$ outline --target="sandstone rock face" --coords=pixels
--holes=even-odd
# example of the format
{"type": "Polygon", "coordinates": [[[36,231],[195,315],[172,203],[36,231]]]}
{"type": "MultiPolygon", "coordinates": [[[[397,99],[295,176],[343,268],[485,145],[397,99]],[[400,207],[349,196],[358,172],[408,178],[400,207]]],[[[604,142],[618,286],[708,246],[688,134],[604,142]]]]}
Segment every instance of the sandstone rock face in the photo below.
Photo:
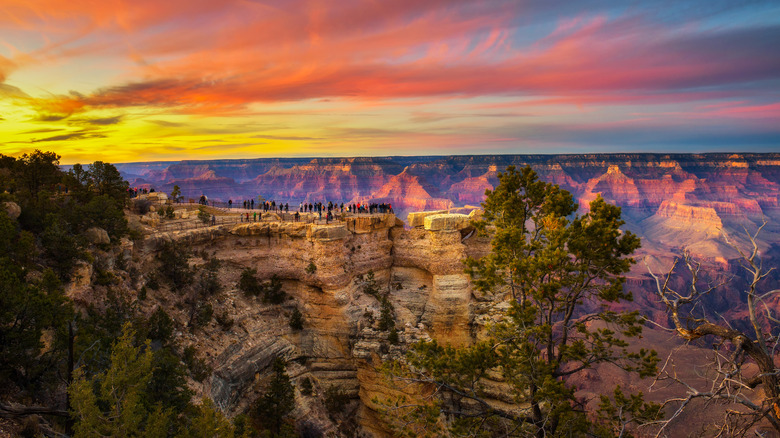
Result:
{"type": "Polygon", "coordinates": [[[106,230],[98,227],[93,227],[86,230],[84,234],[86,238],[90,243],[95,244],[110,244],[110,238],[106,230]]]}
{"type": "Polygon", "coordinates": [[[407,219],[407,223],[411,228],[418,227],[424,227],[424,218],[431,215],[442,214],[446,214],[448,210],[439,210],[433,211],[412,212],[408,214],[407,219]]]}
{"type": "Polygon", "coordinates": [[[435,215],[426,216],[424,220],[424,229],[428,231],[458,231],[466,228],[470,226],[470,219],[468,215],[462,214],[437,214],[435,215]]]}
{"type": "Polygon", "coordinates": [[[683,205],[674,202],[664,201],[659,207],[656,215],[660,217],[677,219],[680,225],[687,224],[693,224],[702,225],[706,227],[714,227],[719,228],[723,225],[715,209],[711,207],[702,207],[683,205]]]}
{"type": "Polygon", "coordinates": [[[370,216],[351,216],[346,218],[346,228],[351,232],[357,234],[363,234],[382,229],[386,229],[397,225],[395,216],[391,214],[386,214],[379,216],[374,215],[370,216]]]}
{"type": "Polygon", "coordinates": [[[14,220],[18,219],[21,213],[21,209],[19,205],[14,202],[4,202],[3,205],[4,209],[10,218],[14,220]]]}
{"type": "Polygon", "coordinates": [[[350,233],[344,225],[325,225],[323,226],[314,226],[310,227],[308,236],[310,239],[322,242],[327,242],[345,239],[351,235],[350,233]]]}
{"type": "MultiPolygon", "coordinates": [[[[208,330],[208,334],[182,334],[185,340],[195,346],[215,371],[198,389],[199,394],[208,395],[227,413],[241,412],[256,396],[271,372],[271,364],[276,356],[288,360],[288,373],[293,380],[310,377],[320,393],[333,385],[352,397],[362,432],[375,436],[387,436],[374,400],[399,395],[381,376],[377,366],[401,353],[402,347],[421,339],[437,339],[445,343],[463,345],[471,342],[472,292],[461,262],[467,255],[484,250],[485,241],[462,243],[458,224],[468,220],[468,215],[446,215],[440,231],[418,229],[404,230],[392,214],[352,218],[332,225],[288,222],[254,222],[152,234],[132,247],[136,258],[153,259],[152,254],[164,241],[176,240],[185,243],[196,255],[206,251],[221,260],[231,261],[220,274],[227,291],[211,301],[216,314],[225,311],[235,322],[230,330],[208,330]],[[275,275],[283,281],[283,290],[291,297],[281,305],[268,305],[244,296],[234,287],[243,268],[256,269],[258,278],[266,280],[275,275]],[[377,329],[381,306],[377,298],[364,292],[367,272],[373,272],[380,294],[386,294],[393,307],[401,345],[389,345],[386,333],[377,329]],[[304,314],[304,329],[298,332],[291,330],[288,323],[293,307],[304,314]]],[[[326,414],[307,402],[300,402],[298,408],[323,428],[329,428],[326,414]]]]}

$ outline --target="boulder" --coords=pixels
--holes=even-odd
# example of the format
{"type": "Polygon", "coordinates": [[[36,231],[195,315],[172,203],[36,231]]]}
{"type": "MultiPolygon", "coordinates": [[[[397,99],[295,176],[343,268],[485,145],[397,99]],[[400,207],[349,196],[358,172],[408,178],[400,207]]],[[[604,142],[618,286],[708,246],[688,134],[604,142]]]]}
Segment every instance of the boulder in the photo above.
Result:
{"type": "Polygon", "coordinates": [[[332,225],[318,226],[319,225],[309,228],[309,239],[325,242],[345,239],[352,234],[342,225],[332,225]]]}
{"type": "Polygon", "coordinates": [[[426,216],[424,220],[424,229],[430,231],[459,231],[470,226],[470,219],[468,215],[460,214],[437,214],[426,216]]]}
{"type": "Polygon", "coordinates": [[[395,216],[391,214],[386,214],[379,216],[374,215],[372,216],[354,216],[346,218],[346,225],[348,230],[356,234],[366,234],[379,229],[389,228],[395,226],[395,216]]]}
{"type": "Polygon", "coordinates": [[[19,217],[21,213],[21,209],[19,205],[14,202],[4,202],[3,205],[4,208],[9,217],[14,220],[18,218],[19,217]]]}
{"type": "Polygon", "coordinates": [[[229,233],[238,236],[248,237],[249,236],[265,236],[269,235],[270,229],[268,224],[262,223],[246,223],[244,224],[236,225],[229,230],[229,233]]]}
{"type": "Polygon", "coordinates": [[[162,192],[153,192],[148,194],[147,199],[148,199],[153,202],[164,202],[168,200],[168,197],[166,193],[162,192]]]}
{"type": "Polygon", "coordinates": [[[442,214],[446,214],[448,212],[445,210],[440,210],[436,211],[413,212],[408,214],[407,218],[407,222],[410,227],[423,227],[425,218],[432,215],[442,214]]]}
{"type": "Polygon", "coordinates": [[[109,236],[106,230],[98,227],[93,227],[86,230],[84,234],[86,238],[90,243],[95,244],[109,244],[110,240],[109,236]]]}

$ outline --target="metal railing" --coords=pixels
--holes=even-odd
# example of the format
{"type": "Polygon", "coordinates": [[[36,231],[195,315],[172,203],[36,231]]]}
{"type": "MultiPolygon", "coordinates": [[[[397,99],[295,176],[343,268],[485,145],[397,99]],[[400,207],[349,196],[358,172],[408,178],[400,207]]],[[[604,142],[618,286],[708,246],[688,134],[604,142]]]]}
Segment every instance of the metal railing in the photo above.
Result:
{"type": "MultiPolygon", "coordinates": [[[[263,212],[258,210],[232,208],[216,206],[208,206],[212,208],[229,213],[236,213],[235,215],[219,216],[205,223],[198,218],[181,220],[160,218],[160,224],[154,227],[152,233],[164,233],[230,225],[235,225],[247,223],[256,223],[271,222],[261,220],[263,212]],[[254,213],[259,213],[256,217],[254,213]]],[[[343,214],[340,212],[334,215],[333,219],[329,220],[319,218],[310,216],[312,213],[306,213],[306,216],[302,215],[298,221],[295,221],[294,216],[295,212],[287,212],[281,213],[275,212],[281,219],[275,222],[293,222],[309,224],[324,225],[344,222],[347,217],[367,217],[384,215],[388,213],[349,213],[343,214]]],[[[275,213],[272,210],[267,213],[275,213]]]]}

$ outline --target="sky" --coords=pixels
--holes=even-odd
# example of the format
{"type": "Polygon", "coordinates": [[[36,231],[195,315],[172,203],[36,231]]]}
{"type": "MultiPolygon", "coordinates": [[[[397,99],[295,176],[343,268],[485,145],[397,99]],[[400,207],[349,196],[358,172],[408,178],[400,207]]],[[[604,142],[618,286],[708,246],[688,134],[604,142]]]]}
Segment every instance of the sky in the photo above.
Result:
{"type": "Polygon", "coordinates": [[[631,152],[780,152],[780,3],[776,1],[667,0],[619,1],[585,0],[328,0],[0,0],[0,153],[15,156],[38,149],[57,151],[63,164],[100,160],[111,162],[264,157],[631,152]]]}

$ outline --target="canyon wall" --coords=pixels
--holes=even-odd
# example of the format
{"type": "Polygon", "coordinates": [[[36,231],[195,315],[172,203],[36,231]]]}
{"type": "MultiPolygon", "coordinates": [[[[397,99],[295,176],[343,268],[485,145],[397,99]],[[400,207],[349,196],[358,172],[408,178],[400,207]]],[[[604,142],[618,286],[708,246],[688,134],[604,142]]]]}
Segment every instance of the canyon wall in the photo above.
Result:
{"type": "Polygon", "coordinates": [[[643,238],[645,249],[670,252],[688,248],[704,258],[730,258],[734,256],[721,242],[724,234],[741,233],[743,226],[754,230],[765,218],[770,222],[763,240],[777,241],[780,229],[780,154],[716,154],[619,154],[386,157],[188,161],[172,163],[130,163],[117,166],[132,185],[171,192],[173,185],[179,185],[185,198],[195,199],[204,193],[213,201],[252,199],[260,196],[296,206],[301,202],[390,203],[400,218],[413,211],[451,209],[469,205],[479,205],[486,192],[498,184],[497,175],[508,166],[532,166],[543,180],[555,183],[573,193],[584,213],[589,203],[599,195],[623,209],[628,228],[643,238]]]}
{"type": "MultiPolygon", "coordinates": [[[[152,234],[133,245],[134,259],[153,269],[154,255],[164,242],[174,240],[185,245],[195,254],[206,254],[224,261],[219,277],[226,290],[211,300],[216,315],[226,311],[235,323],[224,331],[214,321],[201,332],[179,332],[184,344],[192,345],[214,370],[211,376],[196,388],[199,394],[211,397],[220,408],[231,414],[242,412],[260,393],[275,356],[288,360],[288,372],[295,383],[307,376],[313,380],[320,396],[330,387],[340,388],[354,401],[350,404],[358,431],[374,436],[386,435],[377,402],[396,394],[377,368],[386,360],[400,356],[404,346],[421,339],[434,339],[460,346],[471,342],[472,326],[478,306],[485,307],[484,299],[474,299],[468,278],[463,272],[462,260],[468,255],[481,256],[490,248],[485,238],[468,237],[468,216],[439,214],[437,220],[415,229],[404,229],[403,222],[388,214],[350,218],[334,225],[319,225],[289,222],[261,222],[152,234]],[[241,270],[254,268],[261,279],[280,278],[289,299],[279,305],[264,304],[260,299],[245,296],[236,286],[241,270]],[[371,271],[381,294],[386,293],[393,307],[399,338],[397,346],[388,341],[388,332],[377,329],[381,308],[378,298],[364,291],[371,271]],[[289,317],[294,307],[303,313],[304,329],[299,331],[289,328],[289,317]]],[[[295,417],[326,433],[339,433],[316,397],[298,395],[295,417]]],[[[184,325],[187,315],[169,302],[170,292],[161,292],[145,302],[148,307],[161,305],[184,325]]],[[[192,257],[191,264],[203,263],[202,257],[192,257]]]]}
{"type": "MultiPolygon", "coordinates": [[[[497,174],[509,165],[532,165],[542,178],[573,192],[583,212],[597,195],[622,207],[625,227],[642,237],[642,247],[635,256],[662,273],[684,249],[696,255],[715,279],[734,278],[727,292],[712,297],[711,308],[727,317],[740,318],[740,270],[732,244],[748,245],[743,228],[753,231],[768,220],[758,242],[767,263],[780,259],[780,154],[750,154],[660,155],[622,155],[508,156],[258,160],[157,164],[147,169],[141,164],[119,166],[137,177],[132,183],[169,191],[174,183],[185,189],[185,196],[198,196],[202,192],[213,198],[245,199],[258,195],[291,203],[325,201],[390,202],[406,220],[405,211],[437,210],[409,216],[405,223],[392,215],[352,218],[334,225],[267,222],[214,227],[171,233],[154,233],[135,245],[134,256],[150,270],[154,268],[153,253],[166,239],[184,242],[196,253],[206,253],[226,262],[219,273],[226,290],[211,301],[216,314],[224,311],[236,322],[226,330],[213,324],[201,333],[179,333],[215,369],[209,379],[195,387],[199,394],[212,397],[219,407],[232,414],[243,411],[264,387],[274,356],[288,359],[288,371],[295,383],[308,376],[316,382],[316,397],[297,396],[296,418],[327,434],[344,435],[322,405],[322,394],[330,387],[340,388],[351,397],[350,410],[357,431],[374,436],[384,435],[381,400],[397,395],[377,369],[382,363],[403,353],[403,346],[420,339],[432,338],[458,345],[468,343],[506,307],[505,297],[474,294],[461,264],[465,256],[482,256],[490,248],[486,239],[470,235],[467,215],[484,197],[484,191],[497,185],[497,174]],[[256,269],[260,278],[280,277],[290,299],[275,307],[244,295],[235,287],[242,269],[256,269]],[[394,346],[377,326],[381,308],[378,298],[364,292],[369,271],[394,307],[400,342],[394,346]],[[294,307],[304,313],[304,330],[292,330],[287,323],[294,307]]],[[[627,310],[639,310],[655,323],[666,324],[666,315],[653,295],[645,264],[639,261],[628,275],[627,287],[634,293],[634,302],[620,305],[627,310]]],[[[588,375],[583,391],[622,377],[606,373],[588,375]]],[[[187,317],[161,295],[144,305],[164,305],[184,326],[187,317]]],[[[492,382],[494,402],[502,403],[501,382],[492,382]]]]}

